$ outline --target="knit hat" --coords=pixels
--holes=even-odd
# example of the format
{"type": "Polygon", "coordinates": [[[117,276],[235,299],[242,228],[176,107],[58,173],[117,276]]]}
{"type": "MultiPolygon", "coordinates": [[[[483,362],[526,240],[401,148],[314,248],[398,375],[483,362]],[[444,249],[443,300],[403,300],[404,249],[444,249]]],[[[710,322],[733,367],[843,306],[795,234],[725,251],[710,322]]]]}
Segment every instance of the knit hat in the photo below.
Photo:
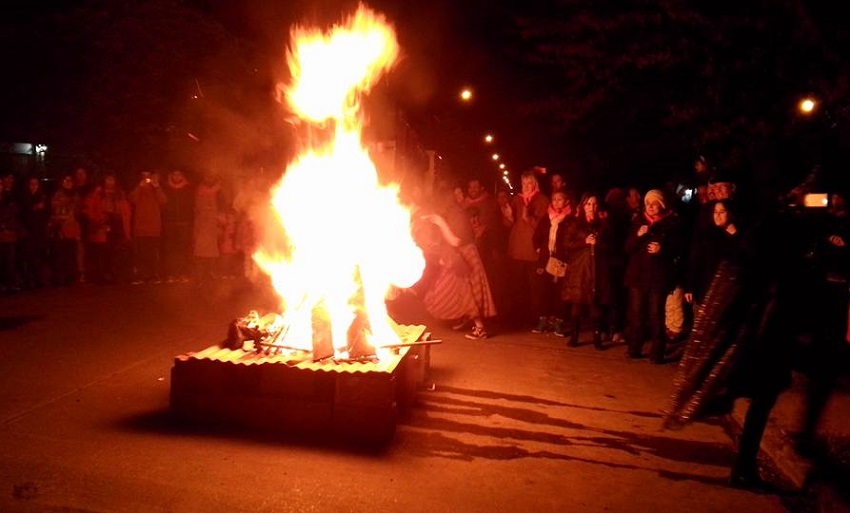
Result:
{"type": "Polygon", "coordinates": [[[647,192],[644,198],[644,203],[647,204],[651,201],[657,202],[661,205],[662,209],[666,209],[666,202],[664,194],[661,190],[654,189],[647,192]]]}

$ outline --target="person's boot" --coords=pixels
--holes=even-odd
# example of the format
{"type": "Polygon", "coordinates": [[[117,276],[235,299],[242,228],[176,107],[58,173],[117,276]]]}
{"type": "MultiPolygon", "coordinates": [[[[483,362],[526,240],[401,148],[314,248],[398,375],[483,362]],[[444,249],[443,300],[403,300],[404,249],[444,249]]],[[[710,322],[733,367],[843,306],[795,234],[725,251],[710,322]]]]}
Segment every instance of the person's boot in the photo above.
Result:
{"type": "Polygon", "coordinates": [[[532,329],[532,333],[538,334],[543,333],[547,330],[548,326],[548,317],[539,317],[537,325],[532,329]]]}
{"type": "Polygon", "coordinates": [[[574,347],[578,346],[579,337],[580,331],[580,317],[575,317],[568,344],[570,347],[574,347]]]}
{"type": "Polygon", "coordinates": [[[595,330],[593,334],[593,343],[596,350],[604,350],[604,347],[602,343],[602,335],[601,331],[597,330],[595,330]]]}
{"type": "Polygon", "coordinates": [[[665,356],[666,343],[662,340],[653,340],[650,351],[650,359],[653,364],[662,364],[666,363],[665,356]]]}
{"type": "Polygon", "coordinates": [[[562,337],[566,337],[564,326],[564,321],[561,319],[555,319],[553,326],[553,331],[555,336],[562,337]]]}

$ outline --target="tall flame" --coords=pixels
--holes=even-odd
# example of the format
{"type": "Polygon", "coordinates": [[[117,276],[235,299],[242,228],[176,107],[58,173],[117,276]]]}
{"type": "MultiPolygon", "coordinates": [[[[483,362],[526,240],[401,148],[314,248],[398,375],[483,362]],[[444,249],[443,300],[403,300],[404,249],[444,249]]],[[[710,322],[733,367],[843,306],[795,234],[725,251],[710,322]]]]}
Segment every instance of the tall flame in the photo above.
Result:
{"type": "Polygon", "coordinates": [[[337,352],[350,347],[358,339],[375,346],[375,340],[390,344],[399,342],[384,302],[390,286],[408,287],[422,276],[424,257],[410,235],[410,212],[399,203],[397,186],[381,186],[375,166],[361,142],[362,120],[358,101],[394,63],[399,51],[393,27],[381,16],[361,5],[351,18],[326,33],[314,28],[294,27],[288,61],[293,79],[285,94],[291,109],[306,123],[328,137],[310,139],[308,147],[291,163],[272,193],[272,207],[285,239],[283,245],[265,245],[253,257],[268,275],[283,304],[287,346],[310,348],[318,337],[330,337],[337,352]]]}

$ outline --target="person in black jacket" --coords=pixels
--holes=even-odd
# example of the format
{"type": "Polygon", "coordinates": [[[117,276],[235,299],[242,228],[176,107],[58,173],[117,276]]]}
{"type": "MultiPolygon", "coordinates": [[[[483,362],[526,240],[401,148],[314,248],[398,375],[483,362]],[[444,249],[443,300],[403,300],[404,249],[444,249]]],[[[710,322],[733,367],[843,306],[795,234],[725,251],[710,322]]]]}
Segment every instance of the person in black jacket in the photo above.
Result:
{"type": "Polygon", "coordinates": [[[627,343],[629,357],[634,359],[643,357],[644,333],[649,332],[651,343],[650,357],[653,363],[663,363],[666,346],[666,337],[664,327],[664,308],[667,295],[672,289],[675,276],[675,266],[681,255],[681,241],[678,218],[668,207],[663,192],[659,190],[650,190],[644,197],[645,212],[633,220],[625,245],[628,261],[625,278],[625,285],[629,289],[627,343]]]}
{"type": "Polygon", "coordinates": [[[725,260],[739,259],[742,249],[743,234],[735,215],[735,209],[731,201],[727,200],[714,202],[712,206],[712,225],[702,229],[697,229],[692,241],[685,280],[685,299],[688,303],[700,305],[715,273],[720,263],[725,260]]]}

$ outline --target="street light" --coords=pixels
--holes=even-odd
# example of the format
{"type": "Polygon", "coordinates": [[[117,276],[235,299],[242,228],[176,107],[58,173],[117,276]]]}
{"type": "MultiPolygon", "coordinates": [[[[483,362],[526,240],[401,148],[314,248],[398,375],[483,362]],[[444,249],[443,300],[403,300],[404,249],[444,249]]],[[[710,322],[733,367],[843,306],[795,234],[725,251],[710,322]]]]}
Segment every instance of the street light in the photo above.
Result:
{"type": "Polygon", "coordinates": [[[492,135],[491,134],[488,134],[484,136],[484,141],[489,144],[490,143],[492,143],[494,139],[492,135]]]}
{"type": "Polygon", "coordinates": [[[495,153],[494,153],[491,158],[495,161],[498,161],[500,157],[499,154],[495,153]]]}
{"type": "Polygon", "coordinates": [[[817,105],[814,99],[808,97],[801,100],[798,105],[799,110],[804,114],[808,115],[812,113],[817,105]]]}
{"type": "Polygon", "coordinates": [[[464,88],[460,93],[460,99],[467,102],[471,100],[472,96],[472,91],[468,88],[464,88]]]}
{"type": "Polygon", "coordinates": [[[505,165],[504,163],[503,163],[499,165],[499,168],[504,170],[506,166],[505,165]]]}

